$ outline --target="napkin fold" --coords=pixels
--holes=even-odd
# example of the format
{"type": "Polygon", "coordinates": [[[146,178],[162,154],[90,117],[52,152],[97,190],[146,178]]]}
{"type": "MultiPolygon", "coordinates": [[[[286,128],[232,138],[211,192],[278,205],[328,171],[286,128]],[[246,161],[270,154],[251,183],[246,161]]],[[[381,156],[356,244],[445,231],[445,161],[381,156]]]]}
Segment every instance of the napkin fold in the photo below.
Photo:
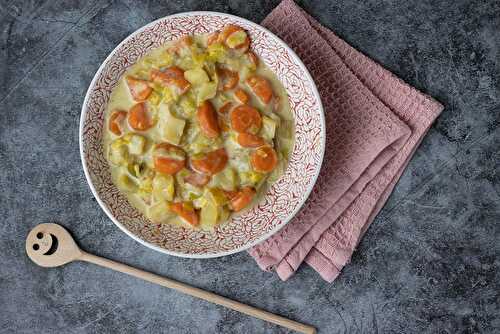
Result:
{"type": "Polygon", "coordinates": [[[440,103],[403,82],[388,71],[349,45],[306,13],[291,0],[283,0],[261,24],[284,40],[300,57],[310,72],[318,88],[324,107],[326,122],[326,150],[321,171],[316,184],[308,199],[297,215],[280,232],[248,251],[263,270],[275,270],[281,279],[286,280],[305,262],[317,271],[325,280],[332,282],[348,262],[361,238],[386,201],[410,159],[430,126],[444,108],[440,103]]]}

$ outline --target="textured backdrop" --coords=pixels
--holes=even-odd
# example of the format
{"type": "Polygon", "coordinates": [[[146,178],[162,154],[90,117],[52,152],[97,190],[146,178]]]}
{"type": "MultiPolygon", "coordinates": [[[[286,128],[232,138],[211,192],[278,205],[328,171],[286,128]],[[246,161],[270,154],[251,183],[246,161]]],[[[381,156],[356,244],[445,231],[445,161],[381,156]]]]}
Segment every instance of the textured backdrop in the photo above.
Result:
{"type": "Polygon", "coordinates": [[[208,10],[227,12],[259,22],[277,5],[277,1],[167,1],[14,1],[0,0],[0,209],[3,219],[0,229],[0,333],[116,333],[288,333],[285,329],[89,264],[73,264],[57,269],[41,269],[30,262],[24,254],[24,237],[35,224],[56,221],[69,228],[84,249],[201,287],[318,327],[321,333],[455,333],[500,333],[500,32],[500,2],[495,0],[475,1],[378,1],[306,1],[298,3],[327,27],[419,89],[437,98],[446,108],[425,139],[388,202],[367,233],[351,262],[333,284],[326,283],[315,273],[306,267],[286,283],[269,273],[261,272],[246,253],[210,260],[187,260],[159,254],[127,238],[101,211],[85,182],[78,151],[78,123],[83,96],[97,68],[119,41],[150,21],[179,11],[208,10]]]}

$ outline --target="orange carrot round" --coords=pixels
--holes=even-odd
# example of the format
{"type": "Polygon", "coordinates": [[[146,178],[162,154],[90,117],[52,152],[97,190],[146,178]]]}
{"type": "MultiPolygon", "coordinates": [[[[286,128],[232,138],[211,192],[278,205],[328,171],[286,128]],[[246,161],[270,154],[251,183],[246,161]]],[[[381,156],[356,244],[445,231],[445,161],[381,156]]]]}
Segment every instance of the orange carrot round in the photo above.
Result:
{"type": "Polygon", "coordinates": [[[252,148],[256,148],[265,145],[265,143],[264,139],[256,135],[255,135],[248,133],[239,133],[237,139],[238,143],[243,147],[252,148]]]}
{"type": "Polygon", "coordinates": [[[225,195],[229,197],[230,204],[230,208],[234,211],[236,212],[240,211],[249,205],[255,196],[256,192],[253,188],[249,187],[245,187],[234,193],[227,195],[225,195]]]}
{"type": "Polygon", "coordinates": [[[200,126],[202,132],[206,137],[211,138],[216,138],[219,136],[220,132],[217,115],[213,106],[209,101],[205,101],[198,107],[197,114],[197,119],[200,126]]]}
{"type": "Polygon", "coordinates": [[[177,202],[175,203],[171,203],[170,205],[170,209],[188,223],[193,226],[195,226],[199,225],[199,216],[195,209],[190,204],[190,203],[181,202],[177,202]]]}
{"type": "Polygon", "coordinates": [[[232,89],[238,84],[239,80],[239,76],[238,72],[232,71],[228,69],[224,68],[218,68],[217,72],[221,79],[222,86],[222,90],[226,91],[232,89]]]}
{"type": "Polygon", "coordinates": [[[148,130],[150,128],[154,125],[148,113],[146,104],[143,102],[136,104],[129,110],[128,115],[128,122],[130,126],[135,130],[142,131],[148,130]]]}
{"type": "Polygon", "coordinates": [[[123,120],[125,120],[127,116],[127,112],[126,112],[122,110],[115,110],[111,115],[109,121],[108,127],[111,132],[118,136],[122,135],[122,124],[123,120]]]}
{"type": "Polygon", "coordinates": [[[175,146],[168,143],[160,143],[155,146],[153,153],[153,157],[154,169],[159,172],[167,174],[174,175],[185,167],[185,153],[180,147],[175,146]],[[179,157],[184,157],[184,158],[179,159],[179,157]]]}
{"type": "Polygon", "coordinates": [[[250,77],[245,81],[255,95],[265,104],[267,104],[270,102],[273,95],[273,91],[271,85],[268,80],[258,75],[255,75],[250,77]]]}
{"type": "Polygon", "coordinates": [[[184,71],[176,66],[172,66],[162,71],[154,69],[151,72],[151,77],[153,81],[160,83],[164,85],[169,86],[173,85],[178,88],[181,94],[185,93],[190,87],[190,83],[184,77],[184,71]]]}
{"type": "Polygon", "coordinates": [[[250,45],[250,40],[248,36],[247,37],[243,43],[235,47],[235,51],[236,50],[241,53],[245,53],[249,49],[250,45]]]}
{"type": "Polygon", "coordinates": [[[193,169],[201,173],[212,175],[222,171],[225,167],[228,161],[228,157],[227,153],[223,147],[214,151],[208,153],[204,155],[204,157],[197,159],[191,159],[191,165],[193,169]]]}
{"type": "Polygon", "coordinates": [[[139,102],[144,101],[148,98],[151,93],[153,89],[149,86],[149,82],[145,80],[138,79],[131,76],[127,76],[126,79],[127,84],[130,92],[134,100],[139,102]]]}
{"type": "Polygon", "coordinates": [[[248,103],[250,98],[246,92],[243,89],[239,88],[235,90],[234,94],[236,98],[237,98],[239,102],[243,104],[247,104],[248,103]]]}
{"type": "Polygon", "coordinates": [[[261,146],[254,151],[251,155],[250,161],[252,166],[255,171],[260,172],[267,173],[272,171],[276,166],[278,162],[278,158],[275,150],[270,146],[261,146]]]}
{"type": "Polygon", "coordinates": [[[217,42],[218,42],[219,38],[219,32],[217,31],[214,32],[208,35],[207,40],[207,46],[209,46],[217,42]]]}
{"type": "Polygon", "coordinates": [[[236,25],[229,24],[223,28],[219,35],[219,41],[221,42],[225,42],[229,36],[230,35],[235,32],[243,30],[242,28],[236,25]]]}
{"type": "MultiPolygon", "coordinates": [[[[245,30],[241,27],[234,25],[229,25],[225,26],[222,30],[219,35],[219,41],[225,43],[227,47],[227,45],[226,41],[231,34],[241,31],[245,30]]],[[[233,47],[233,49],[235,49],[239,51],[244,52],[248,50],[250,43],[250,39],[247,35],[244,41],[240,44],[233,47]]]]}
{"type": "Polygon", "coordinates": [[[241,133],[256,133],[261,128],[262,124],[262,118],[258,110],[254,108],[247,105],[241,105],[234,108],[230,113],[231,125],[234,131],[241,133]]]}
{"type": "Polygon", "coordinates": [[[248,61],[256,67],[258,66],[259,62],[259,60],[255,53],[251,51],[249,51],[246,53],[248,61]]]}

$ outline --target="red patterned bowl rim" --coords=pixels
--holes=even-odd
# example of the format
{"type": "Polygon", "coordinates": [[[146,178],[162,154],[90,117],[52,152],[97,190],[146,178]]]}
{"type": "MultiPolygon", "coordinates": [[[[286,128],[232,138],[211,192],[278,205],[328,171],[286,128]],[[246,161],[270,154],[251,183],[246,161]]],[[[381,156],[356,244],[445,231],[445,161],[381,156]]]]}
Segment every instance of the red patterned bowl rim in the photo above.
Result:
{"type": "MultiPolygon", "coordinates": [[[[309,196],[318,178],[324,156],[326,135],[323,106],[316,86],[308,70],[293,50],[283,41],[273,33],[261,26],[249,20],[230,14],[208,11],[192,11],[170,15],[156,20],[138,29],[127,37],[111,52],[98,69],[87,91],[82,107],[79,131],[79,143],[81,160],[86,179],[93,194],[102,209],[112,221],[116,225],[131,238],[150,248],[165,254],[188,258],[211,258],[229,255],[246,250],[266,240],[286,225],[296,214],[309,196]],[[91,173],[85,153],[85,135],[84,130],[85,122],[88,111],[88,105],[97,82],[100,78],[103,71],[119,50],[137,36],[148,29],[165,21],[182,18],[187,19],[199,17],[216,17],[229,20],[229,22],[246,27],[250,27],[262,33],[268,38],[274,39],[300,69],[303,76],[301,80],[307,83],[315,100],[312,108],[318,115],[319,127],[315,160],[314,171],[310,176],[306,189],[301,193],[301,197],[295,199],[296,204],[293,210],[273,228],[260,236],[235,248],[216,252],[198,253],[182,252],[169,249],[145,240],[129,229],[113,214],[99,194],[91,178],[91,173]]],[[[301,140],[296,132],[296,143],[301,140]]],[[[255,204],[254,211],[259,210],[259,206],[255,204]]],[[[290,163],[285,174],[290,170],[290,163]]],[[[293,104],[291,109],[295,112],[293,104]]],[[[264,62],[268,63],[264,57],[264,62]]],[[[134,64],[130,63],[127,67],[134,64]]]]}

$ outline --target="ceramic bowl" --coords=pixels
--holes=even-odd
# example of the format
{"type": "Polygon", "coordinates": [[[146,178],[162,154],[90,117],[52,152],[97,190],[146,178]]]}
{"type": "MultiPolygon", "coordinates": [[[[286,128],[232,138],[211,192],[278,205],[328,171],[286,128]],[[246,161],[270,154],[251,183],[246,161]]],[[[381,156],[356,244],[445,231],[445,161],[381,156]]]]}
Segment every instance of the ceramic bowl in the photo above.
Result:
{"type": "Polygon", "coordinates": [[[187,12],[161,18],[134,32],[117,46],[99,68],[89,87],[82,108],[80,124],[80,149],[83,168],[90,187],[99,204],[112,221],[128,235],[146,246],[161,252],[182,257],[205,258],[227,255],[247,249],[271,236],[283,227],[296,213],[306,200],[314,185],[321,167],[325,144],[325,126],[322,104],[316,87],[308,71],[296,54],[281,40],[272,33],[259,25],[236,16],[213,12],[187,12]],[[112,91],[121,75],[143,55],[166,42],[187,34],[214,32],[228,24],[236,24],[246,29],[250,36],[252,49],[274,72],[287,90],[292,111],[295,117],[295,132],[296,140],[287,170],[281,178],[270,187],[257,205],[210,232],[196,230],[168,225],[154,224],[129,204],[127,200],[112,182],[108,164],[103,153],[102,140],[105,110],[112,91]]]}

